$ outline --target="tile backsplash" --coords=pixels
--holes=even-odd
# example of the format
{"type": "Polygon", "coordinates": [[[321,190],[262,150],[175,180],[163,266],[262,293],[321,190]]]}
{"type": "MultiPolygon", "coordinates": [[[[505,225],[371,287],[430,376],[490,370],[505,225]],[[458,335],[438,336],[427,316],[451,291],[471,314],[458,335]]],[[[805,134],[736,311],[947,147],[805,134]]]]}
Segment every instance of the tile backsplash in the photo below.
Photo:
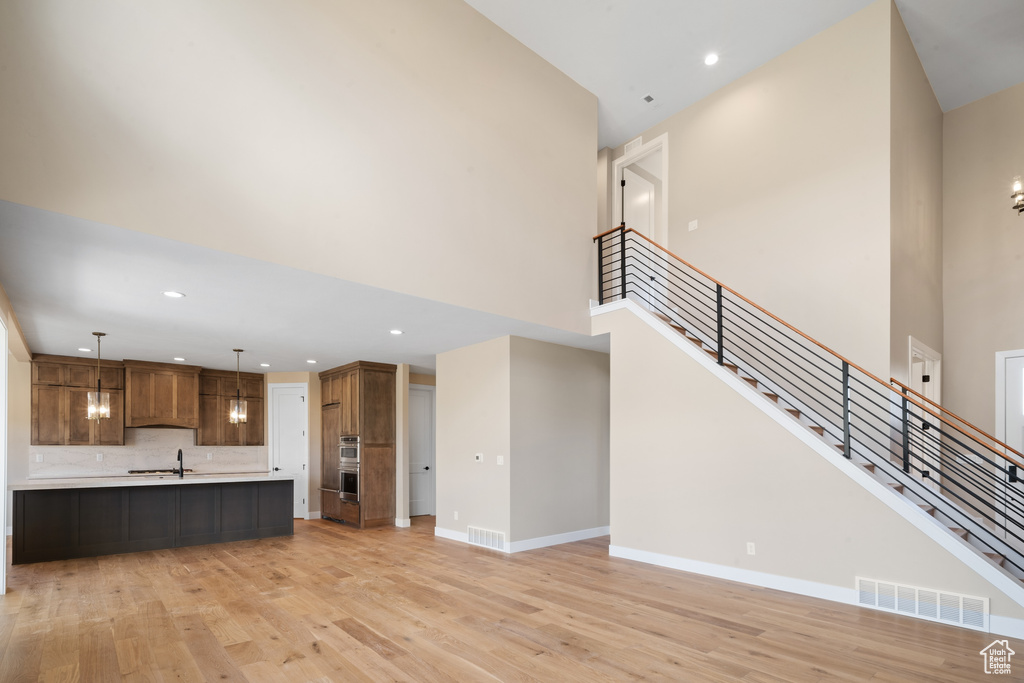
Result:
{"type": "Polygon", "coordinates": [[[171,469],[177,466],[177,449],[182,448],[185,468],[204,473],[243,473],[264,472],[268,471],[268,452],[266,446],[224,447],[195,446],[195,430],[174,428],[125,428],[125,446],[31,446],[29,450],[29,478],[54,478],[125,475],[132,469],[171,469]],[[102,460],[97,460],[97,454],[102,454],[102,460]]]}

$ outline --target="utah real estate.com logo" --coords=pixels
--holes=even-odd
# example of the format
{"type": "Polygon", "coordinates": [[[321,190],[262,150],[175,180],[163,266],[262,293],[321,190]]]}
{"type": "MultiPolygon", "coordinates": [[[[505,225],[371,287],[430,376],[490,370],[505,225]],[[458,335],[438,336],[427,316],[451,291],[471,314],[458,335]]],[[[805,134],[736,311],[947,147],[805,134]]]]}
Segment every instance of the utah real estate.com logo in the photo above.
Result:
{"type": "Polygon", "coordinates": [[[1011,666],[1010,659],[1015,653],[1009,646],[1008,640],[996,640],[979,652],[984,658],[984,674],[1002,674],[1006,675],[1011,674],[1011,666]]]}

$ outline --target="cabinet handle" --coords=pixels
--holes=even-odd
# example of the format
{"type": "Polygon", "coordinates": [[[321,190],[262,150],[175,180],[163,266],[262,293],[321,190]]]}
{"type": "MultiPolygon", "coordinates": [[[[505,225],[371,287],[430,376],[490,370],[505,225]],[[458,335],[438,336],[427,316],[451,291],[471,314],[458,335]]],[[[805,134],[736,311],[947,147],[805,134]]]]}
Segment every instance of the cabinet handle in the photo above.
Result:
{"type": "Polygon", "coordinates": [[[430,468],[429,466],[425,466],[424,469],[425,470],[429,470],[430,468]]]}
{"type": "Polygon", "coordinates": [[[281,468],[277,467],[274,467],[273,470],[276,471],[280,471],[281,468]]]}

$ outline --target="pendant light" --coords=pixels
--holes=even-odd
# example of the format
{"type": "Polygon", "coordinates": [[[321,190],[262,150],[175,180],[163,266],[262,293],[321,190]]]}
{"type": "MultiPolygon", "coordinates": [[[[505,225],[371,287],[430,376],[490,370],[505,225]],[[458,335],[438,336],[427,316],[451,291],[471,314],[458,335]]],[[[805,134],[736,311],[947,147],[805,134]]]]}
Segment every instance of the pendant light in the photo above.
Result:
{"type": "Polygon", "coordinates": [[[1018,212],[1018,214],[1024,213],[1024,189],[1022,189],[1022,184],[1021,177],[1017,175],[1014,179],[1012,188],[1013,192],[1011,196],[1015,203],[1012,208],[1018,212]]]}
{"type": "Polygon", "coordinates": [[[97,361],[96,392],[87,392],[87,419],[91,420],[110,419],[110,396],[109,392],[102,392],[100,375],[101,373],[101,350],[100,350],[101,338],[106,334],[102,332],[95,332],[91,333],[97,338],[97,361]]]}
{"type": "Polygon", "coordinates": [[[247,401],[240,399],[240,353],[244,351],[241,349],[232,349],[236,354],[236,398],[230,402],[229,422],[233,424],[246,423],[247,419],[247,401]]]}

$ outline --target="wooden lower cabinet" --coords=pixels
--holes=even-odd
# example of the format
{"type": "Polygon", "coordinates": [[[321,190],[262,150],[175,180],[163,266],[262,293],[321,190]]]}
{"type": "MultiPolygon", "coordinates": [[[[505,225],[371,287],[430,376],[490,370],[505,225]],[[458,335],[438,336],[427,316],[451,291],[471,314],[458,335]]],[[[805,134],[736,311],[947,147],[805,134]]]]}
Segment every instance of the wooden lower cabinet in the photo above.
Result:
{"type": "Polygon", "coordinates": [[[14,491],[13,564],[17,564],[288,535],[293,534],[293,481],[288,478],[270,481],[192,484],[14,491]]]}

